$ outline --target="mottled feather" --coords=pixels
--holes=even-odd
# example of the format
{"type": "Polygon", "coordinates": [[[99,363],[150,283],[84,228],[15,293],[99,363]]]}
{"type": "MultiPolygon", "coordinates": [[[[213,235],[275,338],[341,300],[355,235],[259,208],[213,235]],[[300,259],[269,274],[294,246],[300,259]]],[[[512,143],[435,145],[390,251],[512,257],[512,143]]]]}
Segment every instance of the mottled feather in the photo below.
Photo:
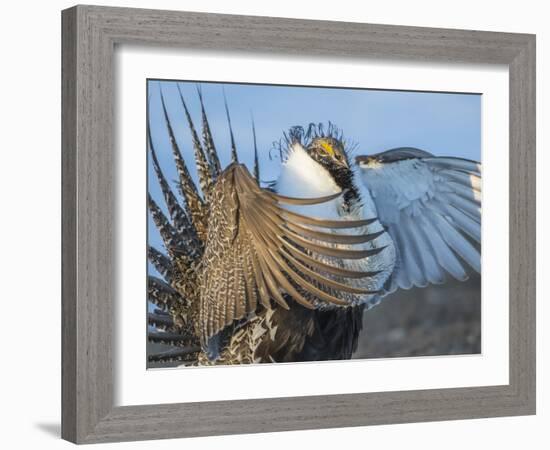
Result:
{"type": "MultiPolygon", "coordinates": [[[[338,295],[339,291],[357,295],[373,294],[368,290],[350,286],[331,278],[331,265],[318,261],[329,269],[326,275],[318,274],[305,263],[298,261],[284,248],[291,247],[293,251],[304,258],[317,259],[316,253],[328,254],[335,258],[357,258],[370,256],[374,250],[353,250],[325,245],[335,240],[333,235],[318,233],[312,235],[319,244],[292,231],[290,227],[300,231],[306,230],[302,223],[290,221],[280,203],[299,204],[315,204],[333,199],[341,194],[335,194],[319,199],[297,199],[279,196],[261,188],[243,165],[231,165],[219,178],[212,196],[212,210],[201,275],[201,337],[203,345],[207,346],[210,338],[235,321],[255,312],[255,308],[258,303],[269,309],[273,300],[280,307],[289,308],[282,293],[290,294],[293,300],[308,308],[314,308],[321,302],[344,305],[350,302],[338,295]],[[228,308],[226,295],[229,291],[232,300],[240,304],[228,308]],[[246,280],[253,280],[253,284],[247,283],[246,280]]],[[[338,242],[352,245],[358,242],[357,235],[338,234],[338,242]]],[[[357,227],[362,225],[363,221],[347,221],[346,227],[357,227]]],[[[372,276],[367,272],[353,274],[355,278],[372,276]]],[[[317,223],[329,227],[323,220],[317,219],[317,223]]],[[[295,215],[292,220],[298,220],[304,216],[295,215]]],[[[337,268],[341,276],[348,272],[337,268]]],[[[361,238],[361,242],[369,238],[361,238]]]]}
{"type": "Polygon", "coordinates": [[[191,135],[195,158],[196,165],[198,173],[201,190],[205,201],[208,201],[209,194],[214,180],[211,168],[205,154],[187,106],[179,85],[177,83],[177,87],[181,103],[183,107],[188,125],[191,135]]]}
{"type": "Polygon", "coordinates": [[[161,93],[161,101],[164,118],[170,141],[175,164],[178,172],[181,192],[186,202],[187,210],[199,238],[203,242],[206,237],[207,227],[207,209],[189,172],[180,150],[179,146],[175,137],[162,92],[161,93]]]}
{"type": "Polygon", "coordinates": [[[200,86],[197,86],[197,91],[199,98],[201,108],[202,128],[202,134],[203,144],[207,154],[212,172],[212,177],[215,182],[218,176],[221,171],[221,166],[216,149],[211,131],[204,104],[202,93],[200,86]]]}

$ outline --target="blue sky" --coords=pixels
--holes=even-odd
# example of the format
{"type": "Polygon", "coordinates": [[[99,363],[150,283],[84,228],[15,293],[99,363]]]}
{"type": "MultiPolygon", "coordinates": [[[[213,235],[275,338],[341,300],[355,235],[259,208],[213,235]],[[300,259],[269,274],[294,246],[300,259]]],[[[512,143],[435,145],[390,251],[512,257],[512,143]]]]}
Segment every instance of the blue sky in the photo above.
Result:
{"type": "MultiPolygon", "coordinates": [[[[252,144],[251,119],[253,114],[256,129],[262,180],[268,180],[276,177],[280,161],[269,157],[274,142],[281,138],[283,132],[295,125],[307,126],[311,122],[332,122],[343,130],[346,138],[356,144],[355,154],[370,154],[401,146],[417,147],[437,155],[457,156],[475,160],[481,160],[481,96],[476,94],[458,94],[356,89],[342,89],[211,83],[201,83],[202,91],[211,127],[222,165],[226,165],[230,159],[230,141],[223,101],[223,89],[228,101],[240,160],[252,167],[253,149],[252,144]]],[[[159,92],[162,87],[178,143],[191,172],[196,180],[196,174],[190,137],[175,82],[148,80],[148,102],[152,136],[163,171],[169,180],[176,180],[177,176],[171,153],[171,149],[163,119],[159,92]]],[[[196,126],[200,130],[200,109],[195,82],[178,82],[196,126]]],[[[153,169],[148,166],[149,191],[162,207],[162,198],[153,169]]],[[[149,216],[149,243],[161,250],[163,245],[149,216]]]]}

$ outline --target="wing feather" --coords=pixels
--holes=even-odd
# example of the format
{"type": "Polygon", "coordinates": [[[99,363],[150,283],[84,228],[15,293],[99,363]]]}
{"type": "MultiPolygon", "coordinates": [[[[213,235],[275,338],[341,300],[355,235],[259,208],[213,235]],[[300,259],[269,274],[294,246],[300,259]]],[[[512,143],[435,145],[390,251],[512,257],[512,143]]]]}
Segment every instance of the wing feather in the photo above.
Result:
{"type": "Polygon", "coordinates": [[[443,217],[432,212],[430,213],[433,223],[435,223],[442,237],[449,247],[464,260],[475,270],[479,273],[481,269],[479,253],[477,249],[462,235],[443,217]]]}
{"type": "Polygon", "coordinates": [[[446,167],[455,170],[459,170],[470,173],[477,174],[481,174],[481,164],[478,162],[466,159],[455,157],[430,157],[426,158],[423,158],[424,161],[435,166],[446,167]]]}
{"type": "MultiPolygon", "coordinates": [[[[434,284],[442,284],[445,280],[445,275],[443,269],[432,255],[433,252],[430,245],[428,236],[421,229],[416,221],[409,219],[409,226],[410,238],[415,242],[419,257],[421,261],[422,268],[428,282],[434,284]]],[[[423,287],[420,284],[419,287],[423,287]]]]}
{"type": "Polygon", "coordinates": [[[412,230],[413,224],[411,218],[406,217],[402,228],[403,244],[407,249],[403,252],[406,263],[405,265],[412,285],[420,287],[424,287],[428,283],[423,261],[419,249],[418,241],[414,238],[412,230]]]}
{"type": "MultiPolygon", "coordinates": [[[[356,250],[353,246],[376,238],[381,232],[361,236],[335,233],[336,228],[356,228],[372,222],[372,220],[351,221],[325,220],[292,213],[284,208],[283,204],[317,204],[332,200],[343,193],[318,198],[302,199],[279,196],[261,188],[243,164],[231,164],[218,178],[212,190],[211,213],[201,275],[201,298],[200,317],[202,342],[204,346],[210,346],[210,339],[233,322],[255,312],[259,304],[266,308],[271,308],[272,302],[288,309],[288,296],[306,308],[313,309],[325,304],[346,306],[360,296],[378,293],[347,284],[345,280],[372,277],[378,272],[354,271],[338,267],[344,259],[367,258],[383,249],[356,250]],[[319,227],[327,231],[314,230],[307,226],[319,227]]],[[[217,354],[214,350],[207,354],[217,354]]]]}
{"type": "Polygon", "coordinates": [[[482,191],[481,184],[481,176],[474,174],[469,173],[456,170],[445,169],[438,172],[441,175],[449,180],[451,180],[461,184],[467,188],[480,192],[482,191]]]}
{"type": "Polygon", "coordinates": [[[445,217],[452,222],[452,225],[479,243],[481,242],[481,232],[480,223],[475,220],[470,216],[452,205],[446,204],[434,199],[433,206],[437,213],[445,217]]]}
{"type": "Polygon", "coordinates": [[[425,232],[430,238],[430,243],[434,254],[439,264],[449,273],[455,278],[462,281],[467,279],[467,276],[463,267],[458,259],[449,247],[445,242],[438,229],[428,217],[422,216],[418,219],[420,220],[425,232]]]}
{"type": "Polygon", "coordinates": [[[402,237],[398,231],[395,227],[390,227],[389,232],[395,244],[396,252],[396,266],[394,270],[393,281],[397,286],[403,289],[410,289],[412,286],[407,269],[407,261],[405,257],[405,253],[406,249],[403,243],[402,237]]]}
{"type": "Polygon", "coordinates": [[[455,207],[459,210],[467,214],[475,220],[480,223],[481,219],[481,206],[472,201],[471,201],[453,193],[443,193],[442,198],[447,201],[449,205],[451,205],[455,207]]]}
{"type": "Polygon", "coordinates": [[[480,272],[481,210],[482,195],[481,164],[475,161],[452,157],[436,157],[424,151],[405,149],[394,149],[371,157],[357,156],[361,178],[372,197],[381,223],[386,227],[396,246],[397,260],[389,292],[398,288],[422,287],[429,283],[436,284],[444,282],[446,272],[459,280],[467,279],[469,270],[480,272]]]}
{"type": "Polygon", "coordinates": [[[481,205],[481,193],[478,191],[471,188],[455,182],[450,181],[446,184],[454,193],[463,198],[472,202],[477,205],[481,205]]]}

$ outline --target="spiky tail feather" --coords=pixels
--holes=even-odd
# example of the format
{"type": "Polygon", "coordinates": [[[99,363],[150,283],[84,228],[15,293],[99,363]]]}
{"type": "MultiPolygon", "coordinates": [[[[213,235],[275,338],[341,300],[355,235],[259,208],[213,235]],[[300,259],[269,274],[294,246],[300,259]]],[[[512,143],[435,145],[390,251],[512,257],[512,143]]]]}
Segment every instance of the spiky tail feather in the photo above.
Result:
{"type": "MultiPolygon", "coordinates": [[[[153,247],[148,247],[148,259],[162,277],[148,276],[148,299],[159,308],[148,314],[149,333],[148,338],[150,342],[172,346],[170,350],[148,355],[148,362],[157,364],[172,362],[181,362],[187,365],[197,363],[200,347],[192,322],[198,306],[196,280],[196,269],[200,264],[206,237],[209,208],[209,192],[222,171],[205,108],[201,88],[197,87],[201,110],[202,130],[202,144],[179,85],[176,85],[190,132],[200,186],[200,193],[192,179],[174,134],[174,130],[168,113],[163,92],[159,90],[164,121],[171,146],[174,163],[178,172],[179,182],[177,186],[183,200],[181,205],[172,191],[161,169],[150,131],[149,119],[147,123],[148,141],[152,162],[168,212],[168,218],[150,195],[149,210],[163,241],[167,254],[153,247]]],[[[230,137],[232,162],[239,162],[227,99],[224,91],[224,104],[230,137]]],[[[252,119],[252,134],[254,149],[254,176],[259,185],[260,171],[255,125],[252,119]]]]}
{"type": "Polygon", "coordinates": [[[163,96],[161,91],[161,101],[164,119],[171,145],[173,155],[180,182],[179,186],[181,193],[185,199],[186,209],[190,217],[193,225],[200,240],[204,242],[206,238],[207,224],[207,209],[189,172],[174,134],[173,128],[168,114],[163,96]]]}
{"type": "Polygon", "coordinates": [[[195,162],[197,167],[202,194],[207,203],[209,195],[213,182],[212,169],[206,158],[204,150],[201,144],[190,114],[178,83],[177,85],[178,91],[181,103],[182,103],[189,128],[191,133],[193,146],[195,157],[195,162]]]}
{"type": "Polygon", "coordinates": [[[219,175],[221,171],[221,166],[213,139],[209,123],[207,117],[203,100],[201,88],[197,84],[197,91],[199,98],[201,108],[202,126],[202,135],[204,147],[206,151],[210,164],[212,170],[212,174],[214,181],[216,180],[219,175]]]}

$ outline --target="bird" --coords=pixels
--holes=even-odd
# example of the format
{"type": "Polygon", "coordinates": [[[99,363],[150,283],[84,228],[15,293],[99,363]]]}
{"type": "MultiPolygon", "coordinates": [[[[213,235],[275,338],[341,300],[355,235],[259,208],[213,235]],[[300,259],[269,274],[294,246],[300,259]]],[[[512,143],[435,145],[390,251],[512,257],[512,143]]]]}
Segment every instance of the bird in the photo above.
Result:
{"type": "Polygon", "coordinates": [[[200,186],[195,185],[178,144],[162,90],[160,96],[162,114],[178,176],[179,197],[174,193],[160,165],[149,125],[147,130],[149,154],[168,215],[149,193],[147,207],[163,241],[164,250],[148,246],[148,259],[162,277],[148,274],[148,299],[155,307],[148,315],[149,341],[171,345],[170,350],[148,354],[149,363],[175,362],[184,365],[203,365],[293,362],[350,359],[357,348],[364,313],[396,290],[444,283],[448,276],[465,281],[470,270],[480,272],[481,165],[475,161],[434,155],[416,148],[399,148],[355,158],[341,130],[331,123],[292,127],[277,144],[281,159],[280,175],[273,182],[261,183],[255,124],[251,123],[255,165],[251,173],[239,160],[227,100],[224,108],[229,129],[231,163],[222,169],[201,90],[197,85],[201,122],[200,137],[178,83],[178,94],[190,134],[200,186]]]}

